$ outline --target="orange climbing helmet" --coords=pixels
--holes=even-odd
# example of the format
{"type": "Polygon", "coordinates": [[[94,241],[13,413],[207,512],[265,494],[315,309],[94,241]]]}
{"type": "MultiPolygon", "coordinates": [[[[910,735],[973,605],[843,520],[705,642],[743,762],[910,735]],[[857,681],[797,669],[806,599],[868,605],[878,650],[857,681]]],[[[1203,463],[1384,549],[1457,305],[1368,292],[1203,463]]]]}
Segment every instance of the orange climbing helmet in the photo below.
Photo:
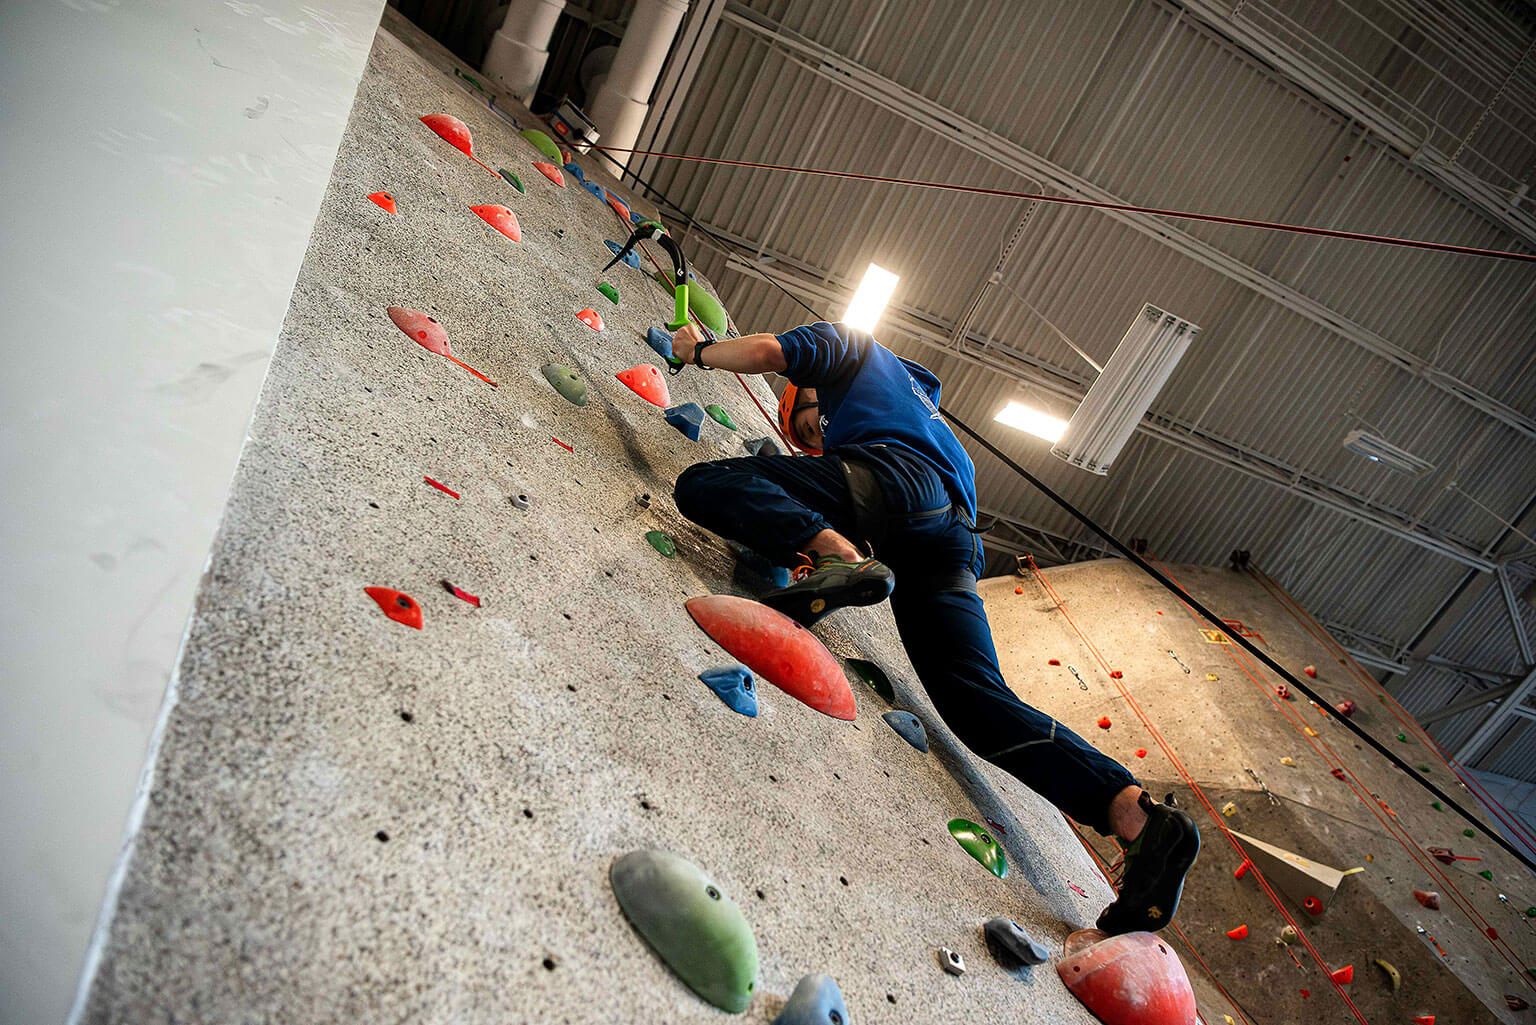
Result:
{"type": "Polygon", "coordinates": [[[795,430],[792,422],[794,414],[802,409],[819,405],[819,403],[807,402],[797,402],[800,389],[791,383],[786,385],[779,402],[779,424],[786,439],[794,446],[811,455],[820,455],[822,450],[809,447],[800,438],[795,430]]]}

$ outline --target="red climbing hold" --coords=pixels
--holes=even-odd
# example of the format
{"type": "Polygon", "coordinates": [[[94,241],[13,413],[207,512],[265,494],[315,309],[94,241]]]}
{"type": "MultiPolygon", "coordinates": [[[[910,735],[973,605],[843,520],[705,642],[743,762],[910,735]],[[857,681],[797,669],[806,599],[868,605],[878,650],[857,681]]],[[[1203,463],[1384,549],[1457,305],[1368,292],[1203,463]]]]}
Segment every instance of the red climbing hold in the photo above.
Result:
{"type": "Polygon", "coordinates": [[[516,217],[510,209],[504,206],[493,204],[489,205],[471,206],[470,209],[498,231],[516,243],[521,241],[520,227],[516,217]]]}
{"type": "Polygon", "coordinates": [[[606,201],[613,210],[627,222],[631,221],[631,216],[629,208],[620,200],[611,193],[605,193],[606,201]]]}
{"type": "Polygon", "coordinates": [[[1226,935],[1231,939],[1236,940],[1245,939],[1248,935],[1248,928],[1246,924],[1240,924],[1239,926],[1227,931],[1226,935]]]}
{"type": "Polygon", "coordinates": [[[452,355],[446,332],[436,320],[420,311],[393,306],[387,308],[387,313],[395,324],[410,337],[424,347],[437,354],[447,356],[452,355]]]}
{"type": "Polygon", "coordinates": [[[1434,891],[1427,891],[1413,890],[1413,897],[1424,907],[1433,910],[1439,910],[1440,906],[1438,893],[1434,891]]]}
{"type": "Polygon", "coordinates": [[[1147,749],[1142,748],[1138,748],[1135,752],[1135,756],[1138,758],[1145,758],[1148,753],[1147,749]]]}
{"type": "Polygon", "coordinates": [[[1356,703],[1352,700],[1347,699],[1338,703],[1334,707],[1336,712],[1341,716],[1345,718],[1352,717],[1357,708],[1356,703]]]}
{"type": "MultiPolygon", "coordinates": [[[[1079,932],[1068,938],[1066,956],[1057,964],[1057,971],[1069,990],[1106,1025],[1196,1025],[1196,1001],[1182,964],[1170,946],[1151,933],[1135,932],[1102,939],[1084,947],[1072,942],[1079,932]]],[[[1104,935],[1092,929],[1089,934],[1104,935]]]]}
{"type": "Polygon", "coordinates": [[[1123,676],[1123,672],[1119,670],[1111,670],[1109,674],[1111,678],[1116,679],[1121,679],[1123,676]]]}
{"type": "Polygon", "coordinates": [[[1103,716],[1099,719],[1097,724],[1099,728],[1106,730],[1110,729],[1112,724],[1111,719],[1107,716],[1103,716]]]}
{"type": "Polygon", "coordinates": [[[651,364],[642,364],[616,374],[618,379],[647,401],[657,406],[665,408],[670,405],[670,397],[666,383],[657,367],[651,364]]]}
{"type": "Polygon", "coordinates": [[[1315,916],[1321,914],[1324,909],[1322,903],[1317,897],[1307,896],[1303,903],[1304,908],[1311,914],[1315,916]]]}
{"type": "Polygon", "coordinates": [[[1290,700],[1291,695],[1287,687],[1283,684],[1276,686],[1275,691],[1277,697],[1286,700],[1290,700]]]}
{"type": "Polygon", "coordinates": [[[1303,672],[1310,678],[1317,678],[1317,671],[1314,665],[1308,665],[1303,668],[1303,672]]]}
{"type": "Polygon", "coordinates": [[[1300,994],[1303,999],[1309,998],[1310,994],[1309,990],[1305,989],[1300,989],[1300,994]]]}
{"type": "Polygon", "coordinates": [[[1335,767],[1330,771],[1334,778],[1341,780],[1345,780],[1346,778],[1344,770],[1340,767],[1335,767]]]}
{"type": "Polygon", "coordinates": [[[559,187],[564,188],[565,184],[562,172],[557,168],[550,164],[541,162],[534,162],[533,166],[546,176],[552,182],[559,187]]]}
{"type": "Polygon", "coordinates": [[[1486,935],[1492,940],[1498,941],[1499,935],[1495,927],[1491,926],[1488,926],[1485,931],[1486,935]]]}
{"type": "Polygon", "coordinates": [[[460,494],[428,476],[424,476],[424,481],[431,486],[455,499],[461,498],[460,494]]]}
{"type": "Polygon", "coordinates": [[[692,618],[707,634],[736,659],[786,693],[823,714],[849,722],[855,718],[855,704],[848,680],[839,663],[813,634],[782,613],[754,601],[730,595],[708,595],[689,599],[684,605],[692,618]]]}
{"type": "Polygon", "coordinates": [[[1252,862],[1246,859],[1237,867],[1233,874],[1233,879],[1242,879],[1252,866],[1252,862]]]}
{"type": "Polygon", "coordinates": [[[1061,664],[1060,659],[1052,659],[1048,660],[1048,665],[1053,666],[1060,666],[1061,664]]]}
{"type": "Polygon", "coordinates": [[[1015,595],[1022,595],[1023,591],[1022,587],[1015,587],[1015,595]]]}
{"type": "Polygon", "coordinates": [[[1413,1025],[1435,1025],[1435,1015],[1425,1015],[1412,1018],[1413,1025]]]}
{"type": "Polygon", "coordinates": [[[604,328],[604,324],[600,315],[593,309],[588,308],[579,311],[574,315],[588,327],[597,332],[601,332],[604,328]]]}
{"type": "Polygon", "coordinates": [[[1336,984],[1343,985],[1352,983],[1353,979],[1353,965],[1346,965],[1346,966],[1330,973],[1331,978],[1336,984]]]}
{"type": "Polygon", "coordinates": [[[370,194],[366,197],[387,212],[393,215],[397,213],[397,207],[396,202],[390,193],[381,191],[370,194]]]}
{"type": "Polygon", "coordinates": [[[420,120],[451,145],[467,155],[472,155],[472,141],[470,131],[464,123],[454,116],[445,114],[434,114],[421,117],[420,120]]]}
{"type": "Polygon", "coordinates": [[[451,582],[444,580],[443,582],[444,586],[450,593],[464,601],[477,607],[481,607],[481,600],[476,596],[452,584],[451,582]]]}
{"type": "Polygon", "coordinates": [[[365,591],[380,607],[386,616],[395,621],[416,629],[422,629],[423,623],[422,611],[417,603],[409,596],[396,590],[379,587],[366,587],[365,591]]]}

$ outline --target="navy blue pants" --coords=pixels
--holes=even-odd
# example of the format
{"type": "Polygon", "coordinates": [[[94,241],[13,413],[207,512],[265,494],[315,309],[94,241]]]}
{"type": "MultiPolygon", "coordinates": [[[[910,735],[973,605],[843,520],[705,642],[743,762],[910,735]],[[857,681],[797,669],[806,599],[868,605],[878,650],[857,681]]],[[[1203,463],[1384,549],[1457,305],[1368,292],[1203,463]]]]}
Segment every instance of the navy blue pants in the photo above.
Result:
{"type": "MultiPolygon", "coordinates": [[[[882,445],[843,450],[872,472],[885,499],[886,527],[873,552],[896,574],[892,609],[902,642],[924,688],[947,725],[973,752],[1008,772],[1077,821],[1109,835],[1108,806],[1116,794],[1136,782],[1129,772],[1058,722],[1020,700],[1004,683],[982,601],[973,586],[956,586],[956,574],[979,575],[982,566],[981,543],[955,508],[924,517],[951,504],[939,477],[924,460],[882,445]]],[[[674,499],[684,516],[717,534],[753,548],[782,565],[793,565],[811,537],[829,528],[860,544],[859,519],[839,455],[816,457],[758,456],[728,459],[689,467],[678,479],[674,499]]]]}

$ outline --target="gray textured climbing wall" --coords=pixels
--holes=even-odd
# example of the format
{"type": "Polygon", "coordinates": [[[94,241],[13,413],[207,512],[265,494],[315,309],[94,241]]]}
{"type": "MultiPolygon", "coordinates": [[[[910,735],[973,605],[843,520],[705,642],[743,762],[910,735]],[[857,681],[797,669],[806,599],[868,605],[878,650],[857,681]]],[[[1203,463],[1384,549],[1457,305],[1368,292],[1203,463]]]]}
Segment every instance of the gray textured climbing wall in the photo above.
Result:
{"type": "MultiPolygon", "coordinates": [[[[1510,1010],[1505,993],[1536,1005],[1536,924],[1522,913],[1536,901],[1536,881],[1525,867],[1481,836],[1464,837],[1465,821],[1432,805],[1433,798],[1295,692],[1288,700],[1275,695],[1276,678],[1127,561],[1111,560],[1049,570],[1044,584],[1032,574],[983,582],[982,591],[1009,684],[1132,768],[1153,793],[1175,792],[1205,834],[1202,858],[1190,878],[1178,925],[1254,1022],[1357,1022],[1304,947],[1275,943],[1285,923],[1252,878],[1233,879],[1240,860],[1120,691],[1121,684],[1146,714],[1231,828],[1340,870],[1363,869],[1343,880],[1335,900],[1319,916],[1285,903],[1332,971],[1353,965],[1353,981],[1342,988],[1370,1022],[1403,1022],[1433,1014],[1438,1024],[1530,1020],[1531,1012],[1510,1010]],[[1431,844],[1484,860],[1441,865],[1421,850],[1431,844]],[[1441,909],[1424,908],[1412,897],[1414,889],[1441,892],[1441,909]],[[1398,969],[1403,982],[1396,992],[1377,958],[1398,969]],[[1089,644],[1121,678],[1110,678],[1089,644]],[[1241,940],[1226,935],[1241,924],[1249,928],[1241,940]],[[1451,885],[1465,897],[1466,911],[1452,897],[1451,885]]],[[[1332,703],[1355,701],[1354,720],[1470,808],[1477,802],[1411,730],[1253,574],[1178,565],[1169,570],[1180,583],[1303,680],[1306,665],[1318,671],[1309,684],[1332,703]]],[[[1201,1008],[1210,1016],[1237,1013],[1220,998],[1201,1008]]],[[[1189,949],[1176,937],[1174,946],[1190,965],[1189,949]]]]}
{"type": "Polygon", "coordinates": [[[954,1021],[973,1016],[1075,1023],[1089,1020],[1048,966],[1007,973],[986,955],[982,923],[1007,915],[1058,954],[1067,931],[1090,923],[1110,894],[1060,817],[1015,782],[963,754],[920,696],[885,610],[840,612],[816,630],[833,654],[877,661],[895,681],[897,704],[924,718],[933,752],[920,753],[880,719],[892,707],[852,676],[857,720],[836,721],[764,686],[756,719],[734,713],[697,676],[731,660],[689,620],[683,600],[707,592],[745,593],[725,545],[682,522],[668,498],[674,477],[693,461],[738,453],[768,425],[732,375],[689,371],[667,380],[673,402],[721,406],[739,432],[706,416],[693,443],[614,376],[659,361],[644,339],[671,304],[643,272],[619,266],[601,276],[618,288],[617,307],[596,290],[609,241],[625,237],[612,211],[568,179],[562,191],[530,167],[541,156],[459,78],[432,44],[379,34],[236,476],[184,650],[142,815],[84,1007],[84,1021],[712,1022],[721,1016],[671,975],[626,921],[608,883],[614,858],[638,848],[666,848],[695,862],[744,910],[761,963],[745,1021],[770,1022],[803,976],[825,972],[839,983],[855,1022],[954,1021]],[[1000,881],[964,852],[945,828],[952,818],[996,821],[1012,871],[1000,881]],[[468,160],[417,119],[452,113],[472,130],[477,158],[522,178],[525,194],[468,160]],[[385,310],[420,310],[443,328],[454,356],[499,386],[415,343],[385,310]],[[586,383],[585,407],[562,398],[542,368],[567,366],[586,383]],[[468,208],[506,205],[521,224],[517,243],[468,208]],[[939,946],[961,953],[971,970],[957,979],[940,969],[939,946]],[[370,599],[368,586],[404,592],[410,607],[370,599]],[[645,539],[659,529],[676,540],[670,559],[645,539]],[[602,313],[601,333],[576,320],[585,307],[602,313]],[[366,197],[383,190],[394,199],[394,215],[366,197]],[[384,615],[421,616],[421,630],[384,615]]]}

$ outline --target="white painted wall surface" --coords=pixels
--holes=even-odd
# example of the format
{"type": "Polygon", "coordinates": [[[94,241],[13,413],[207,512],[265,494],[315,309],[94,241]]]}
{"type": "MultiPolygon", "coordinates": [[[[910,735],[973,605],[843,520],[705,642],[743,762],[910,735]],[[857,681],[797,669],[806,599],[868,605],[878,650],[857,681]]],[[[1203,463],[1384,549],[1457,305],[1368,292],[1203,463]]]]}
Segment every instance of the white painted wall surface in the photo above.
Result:
{"type": "Polygon", "coordinates": [[[0,585],[0,971],[0,1023],[36,1025],[64,1020],[123,834],[148,743],[239,450],[383,6],[383,0],[337,0],[322,5],[283,0],[17,0],[0,4],[0,304],[5,354],[0,377],[0,585]]]}

